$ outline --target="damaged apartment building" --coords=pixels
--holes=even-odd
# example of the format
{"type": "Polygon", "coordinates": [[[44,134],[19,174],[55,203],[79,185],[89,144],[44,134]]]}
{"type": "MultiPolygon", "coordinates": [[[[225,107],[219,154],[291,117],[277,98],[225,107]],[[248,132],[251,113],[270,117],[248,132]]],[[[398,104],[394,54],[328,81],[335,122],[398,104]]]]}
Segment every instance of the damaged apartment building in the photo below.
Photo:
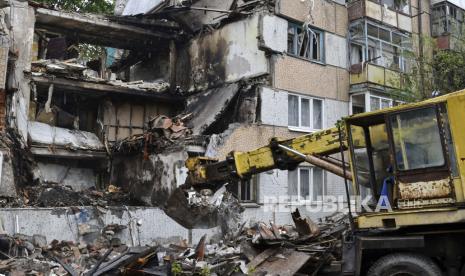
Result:
{"type": "MultiPolygon", "coordinates": [[[[331,127],[342,117],[355,113],[371,111],[398,104],[391,92],[402,88],[401,73],[410,69],[402,52],[414,50],[413,36],[429,34],[429,2],[401,0],[360,0],[347,2],[339,0],[194,0],[190,1],[150,0],[117,0],[114,16],[102,16],[64,12],[29,1],[1,1],[2,37],[0,48],[2,124],[5,133],[13,131],[18,134],[12,140],[23,145],[24,153],[4,149],[1,156],[1,193],[5,207],[0,212],[4,230],[11,233],[40,234],[63,240],[80,240],[82,232],[87,233],[111,223],[127,225],[128,229],[119,234],[126,241],[150,242],[157,238],[181,237],[191,241],[212,230],[185,229],[161,211],[171,191],[184,183],[186,176],[185,159],[190,156],[205,156],[223,160],[231,150],[246,151],[265,145],[273,137],[290,138],[331,127]],[[17,158],[28,160],[30,176],[18,186],[17,158]],[[53,230],[40,228],[43,219],[55,225],[53,230]],[[84,57],[82,53],[98,51],[92,58],[84,57]],[[70,213],[68,206],[85,206],[70,213]]],[[[243,221],[275,221],[281,225],[290,222],[289,212],[280,212],[275,204],[283,196],[291,197],[290,206],[325,202],[327,196],[343,196],[345,192],[342,178],[304,163],[294,171],[274,170],[237,183],[229,183],[228,188],[243,202],[243,221]],[[266,203],[276,207],[273,211],[265,208],[266,203]]],[[[326,215],[322,213],[308,213],[313,218],[326,215]]]]}

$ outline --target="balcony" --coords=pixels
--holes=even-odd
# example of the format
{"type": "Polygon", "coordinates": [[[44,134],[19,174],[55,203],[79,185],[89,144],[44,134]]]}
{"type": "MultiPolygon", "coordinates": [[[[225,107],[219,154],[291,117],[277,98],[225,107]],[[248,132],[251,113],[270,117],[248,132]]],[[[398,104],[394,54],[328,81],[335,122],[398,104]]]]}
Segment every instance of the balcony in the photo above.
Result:
{"type": "Polygon", "coordinates": [[[350,78],[350,85],[356,85],[363,84],[379,86],[396,89],[401,89],[401,73],[376,65],[369,63],[362,63],[364,64],[353,65],[351,69],[350,78]]]}
{"type": "Polygon", "coordinates": [[[441,2],[433,6],[432,11],[431,21],[432,31],[432,35],[436,40],[438,48],[443,49],[455,49],[457,45],[460,47],[462,43],[463,37],[465,33],[465,20],[464,22],[465,11],[464,9],[450,3],[446,2],[441,2]]]}
{"type": "MultiPolygon", "coordinates": [[[[396,8],[393,4],[391,9],[390,7],[389,0],[370,1],[368,0],[359,0],[355,1],[351,1],[348,5],[348,9],[349,21],[353,21],[362,18],[367,17],[375,20],[384,24],[387,24],[391,26],[410,33],[412,32],[412,20],[410,16],[410,7],[406,4],[402,6],[396,6],[396,8]],[[387,3],[382,3],[384,1],[387,3]]],[[[395,3],[399,3],[403,1],[399,1],[395,3]]]]}

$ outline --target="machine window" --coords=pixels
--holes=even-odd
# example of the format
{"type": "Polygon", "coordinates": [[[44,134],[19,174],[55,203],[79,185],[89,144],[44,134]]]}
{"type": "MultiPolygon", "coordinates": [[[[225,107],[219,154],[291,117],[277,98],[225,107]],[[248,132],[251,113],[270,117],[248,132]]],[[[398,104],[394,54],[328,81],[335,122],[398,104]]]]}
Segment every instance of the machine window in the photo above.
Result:
{"type": "Polygon", "coordinates": [[[435,108],[424,108],[426,109],[414,110],[394,115],[391,119],[392,128],[394,140],[395,153],[395,157],[398,169],[402,171],[426,168],[437,167],[445,164],[443,149],[437,115],[435,108]]]}

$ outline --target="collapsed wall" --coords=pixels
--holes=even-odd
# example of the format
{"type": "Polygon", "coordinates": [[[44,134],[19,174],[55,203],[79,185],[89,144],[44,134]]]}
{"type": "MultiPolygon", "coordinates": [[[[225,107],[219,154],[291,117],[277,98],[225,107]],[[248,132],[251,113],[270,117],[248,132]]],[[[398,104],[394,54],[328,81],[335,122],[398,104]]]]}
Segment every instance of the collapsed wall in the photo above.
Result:
{"type": "Polygon", "coordinates": [[[152,154],[145,158],[142,153],[130,156],[123,156],[115,157],[112,162],[112,168],[111,183],[128,191],[131,197],[135,198],[148,206],[156,206],[163,207],[169,197],[177,187],[183,184],[186,177],[185,172],[184,163],[188,156],[186,149],[179,149],[171,152],[167,152],[158,154],[152,154]]]}

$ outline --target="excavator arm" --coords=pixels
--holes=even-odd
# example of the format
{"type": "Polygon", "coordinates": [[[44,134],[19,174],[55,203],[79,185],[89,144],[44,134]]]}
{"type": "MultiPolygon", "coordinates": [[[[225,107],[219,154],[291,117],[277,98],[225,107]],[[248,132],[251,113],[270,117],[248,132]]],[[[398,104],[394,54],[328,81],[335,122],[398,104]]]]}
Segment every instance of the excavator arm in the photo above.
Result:
{"type": "Polygon", "coordinates": [[[231,152],[224,161],[220,161],[203,157],[190,158],[186,163],[189,173],[189,184],[195,187],[204,186],[217,186],[222,185],[232,179],[245,179],[255,174],[275,169],[288,170],[294,170],[301,162],[307,162],[313,165],[336,174],[342,177],[351,178],[349,170],[344,171],[342,163],[338,160],[328,157],[331,155],[342,151],[347,148],[345,131],[343,127],[336,127],[324,130],[291,139],[281,140],[274,137],[268,145],[248,152],[231,152]]]}
{"type": "Polygon", "coordinates": [[[199,204],[193,204],[189,195],[199,194],[203,191],[216,191],[228,183],[242,179],[247,179],[253,175],[275,169],[288,170],[294,170],[301,162],[306,162],[347,179],[351,180],[352,176],[348,164],[340,160],[330,157],[334,154],[347,150],[347,136],[343,125],[286,140],[274,138],[266,146],[247,152],[233,151],[222,161],[205,157],[190,158],[185,162],[188,169],[188,177],[185,184],[174,192],[170,197],[165,208],[165,213],[187,228],[208,228],[219,225],[224,216],[218,213],[222,208],[218,208],[212,203],[208,203],[208,199],[199,204]]]}

